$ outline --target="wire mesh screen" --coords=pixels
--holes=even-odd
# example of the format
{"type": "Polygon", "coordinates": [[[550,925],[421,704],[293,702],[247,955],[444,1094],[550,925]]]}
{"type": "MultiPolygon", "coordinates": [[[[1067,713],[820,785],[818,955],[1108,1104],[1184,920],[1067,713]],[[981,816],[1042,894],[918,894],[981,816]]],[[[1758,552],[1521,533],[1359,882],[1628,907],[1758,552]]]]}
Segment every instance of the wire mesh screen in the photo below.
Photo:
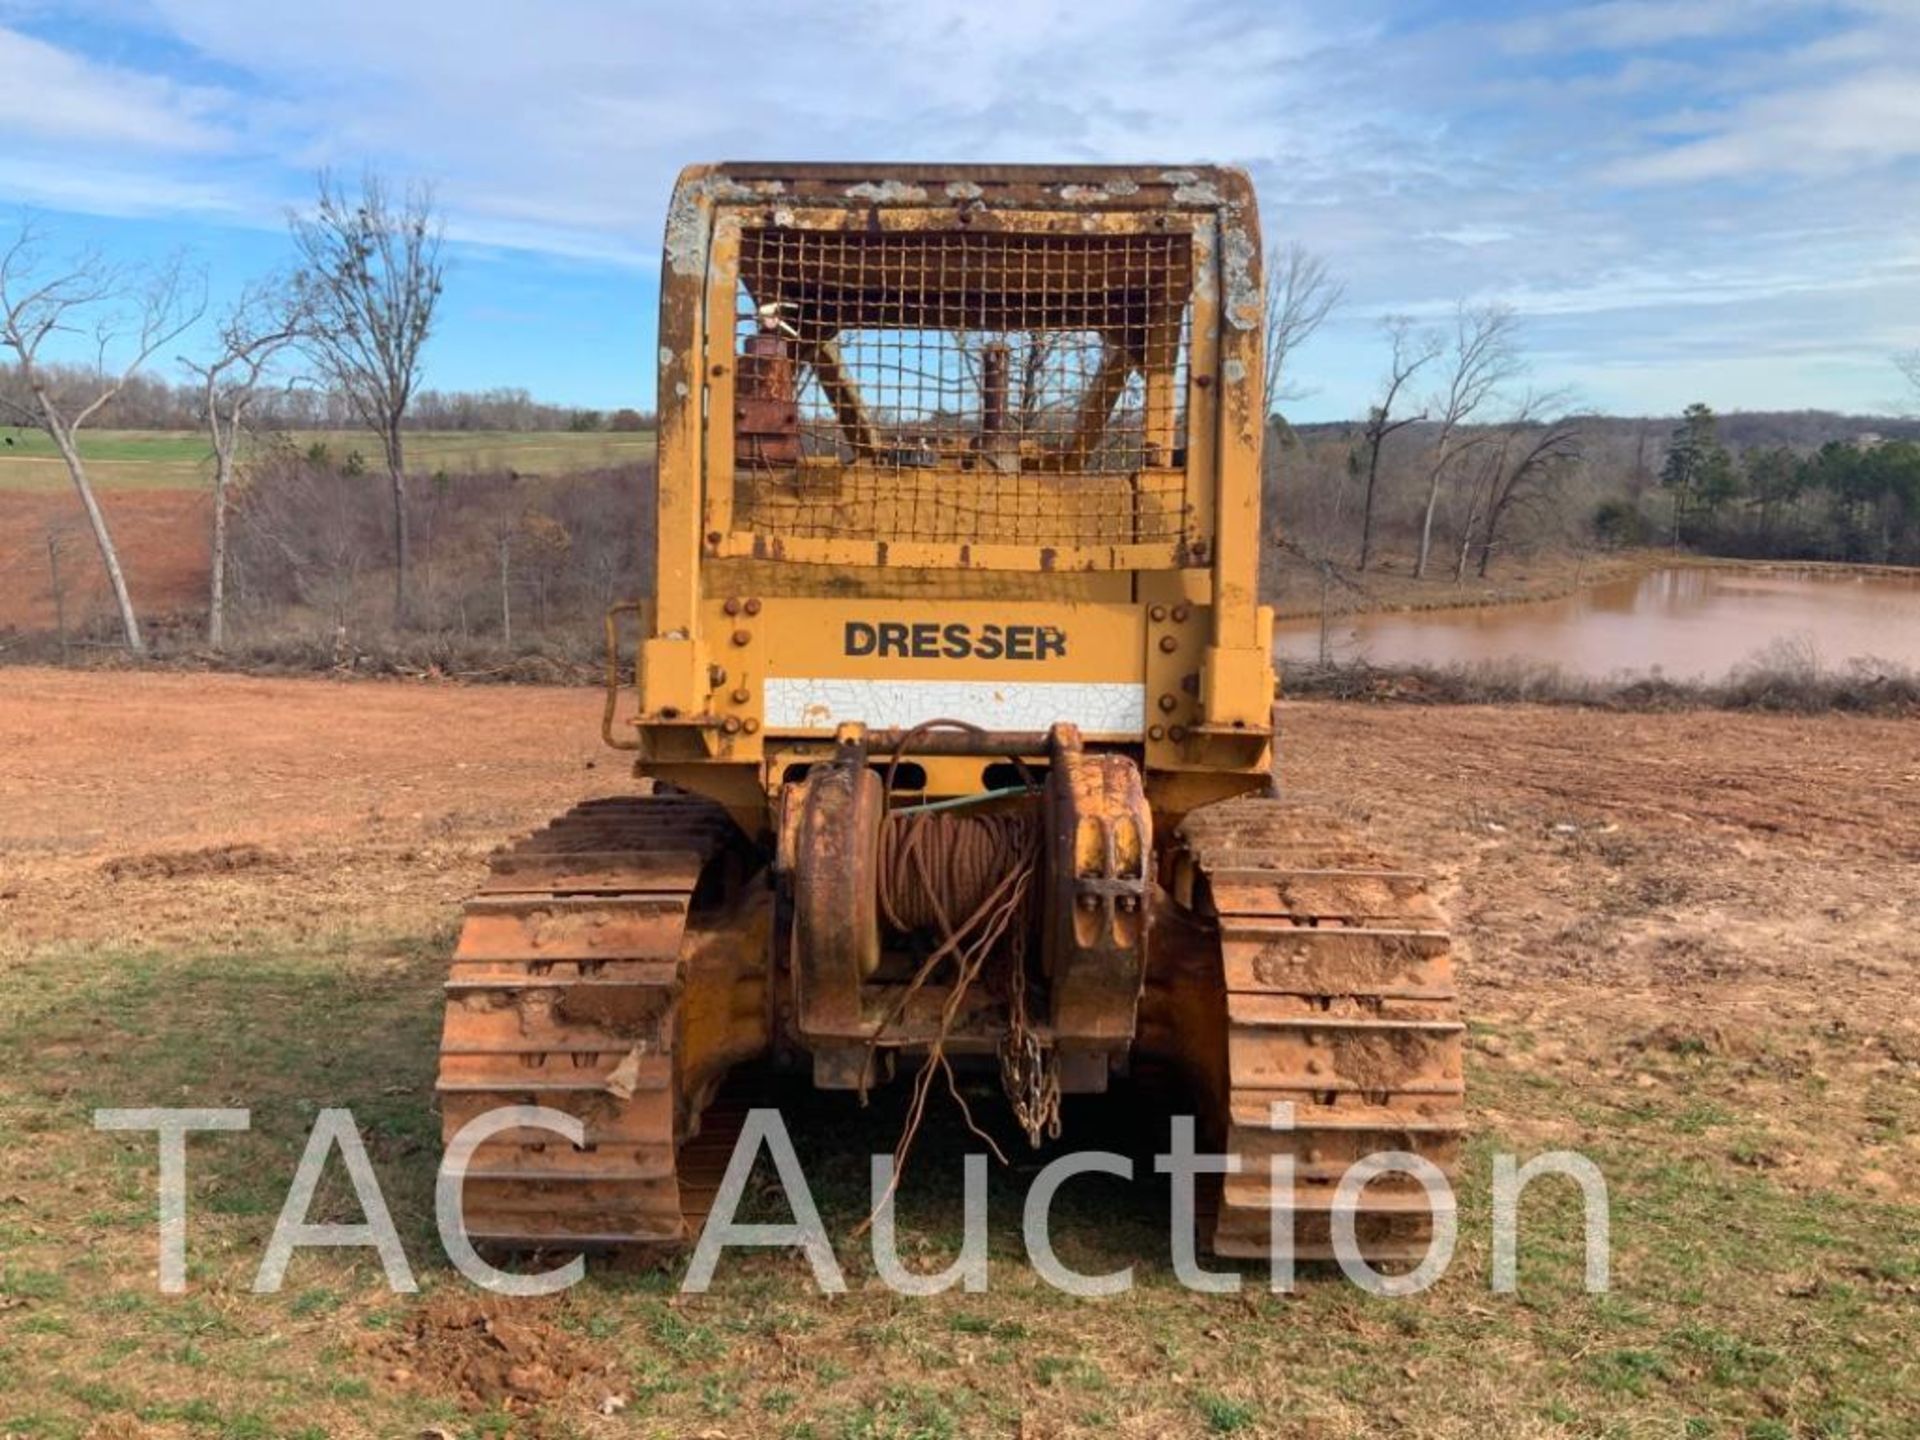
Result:
{"type": "Polygon", "coordinates": [[[855,232],[758,227],[742,231],[736,324],[735,513],[741,529],[792,536],[1056,545],[1177,542],[1187,524],[1185,449],[1191,247],[1186,234],[1065,234],[953,230],[855,232]]]}

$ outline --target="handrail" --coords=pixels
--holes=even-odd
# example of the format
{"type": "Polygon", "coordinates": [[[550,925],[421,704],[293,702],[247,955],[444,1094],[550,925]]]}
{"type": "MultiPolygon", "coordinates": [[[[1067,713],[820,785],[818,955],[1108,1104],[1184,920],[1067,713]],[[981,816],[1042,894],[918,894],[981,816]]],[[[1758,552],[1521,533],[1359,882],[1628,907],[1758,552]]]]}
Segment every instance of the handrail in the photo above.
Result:
{"type": "MultiPolygon", "coordinates": [[[[605,679],[606,692],[601,729],[603,742],[615,750],[634,751],[641,749],[641,739],[636,735],[629,739],[617,738],[614,732],[620,686],[618,617],[623,614],[641,615],[642,605],[640,601],[622,601],[608,607],[604,617],[606,662],[605,679]]],[[[636,652],[636,670],[639,663],[636,652]]]]}

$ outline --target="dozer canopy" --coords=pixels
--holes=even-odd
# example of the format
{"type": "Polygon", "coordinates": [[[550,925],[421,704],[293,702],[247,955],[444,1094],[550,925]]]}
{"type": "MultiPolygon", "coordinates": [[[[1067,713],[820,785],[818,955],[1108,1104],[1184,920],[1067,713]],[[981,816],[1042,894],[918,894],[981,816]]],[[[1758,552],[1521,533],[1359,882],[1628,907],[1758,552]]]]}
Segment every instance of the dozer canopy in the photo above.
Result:
{"type": "Polygon", "coordinates": [[[706,553],[768,557],[794,563],[930,565],[1016,570],[1163,569],[1204,562],[1214,532],[1224,424],[1258,424],[1258,226],[1245,178],[1233,171],[1131,168],[724,166],[685,172],[672,203],[663,301],[663,430],[684,432],[703,479],[706,553]]]}

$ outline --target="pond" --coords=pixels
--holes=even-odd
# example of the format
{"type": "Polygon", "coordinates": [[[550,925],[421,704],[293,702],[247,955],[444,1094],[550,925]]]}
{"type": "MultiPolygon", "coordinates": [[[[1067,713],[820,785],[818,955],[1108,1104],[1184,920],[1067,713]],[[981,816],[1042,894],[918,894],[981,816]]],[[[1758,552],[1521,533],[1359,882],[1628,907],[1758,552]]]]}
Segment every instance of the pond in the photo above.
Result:
{"type": "MultiPolygon", "coordinates": [[[[1671,679],[1717,679],[1764,651],[1790,650],[1828,667],[1866,656],[1920,669],[1920,573],[1856,573],[1809,568],[1673,567],[1591,586],[1562,599],[1467,609],[1335,616],[1329,632],[1334,659],[1385,665],[1446,665],[1515,660],[1552,664],[1571,674],[1593,678],[1657,672],[1671,679]]],[[[1276,648],[1282,660],[1311,661],[1319,649],[1319,620],[1301,617],[1276,624],[1276,648]]]]}

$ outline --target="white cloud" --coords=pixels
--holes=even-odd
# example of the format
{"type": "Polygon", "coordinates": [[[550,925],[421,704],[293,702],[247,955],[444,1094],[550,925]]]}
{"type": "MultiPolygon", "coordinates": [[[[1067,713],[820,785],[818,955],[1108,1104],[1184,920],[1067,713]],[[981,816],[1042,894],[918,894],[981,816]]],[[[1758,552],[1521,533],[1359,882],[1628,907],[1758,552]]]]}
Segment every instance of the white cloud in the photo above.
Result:
{"type": "Polygon", "coordinates": [[[16,30],[0,28],[0,135],[63,143],[120,146],[153,151],[202,152],[221,149],[228,141],[219,119],[223,98],[215,91],[92,62],[16,30]]]}
{"type": "Polygon", "coordinates": [[[1554,14],[1523,19],[1506,27],[1502,37],[1515,53],[1535,54],[1551,50],[1592,49],[1615,51],[1718,38],[1762,28],[1782,12],[1796,8],[1813,8],[1801,0],[1760,0],[1607,0],[1601,3],[1569,7],[1554,14]]]}
{"type": "Polygon", "coordinates": [[[1822,84],[1766,95],[1739,106],[1701,138],[1636,156],[1612,166],[1608,177],[1621,182],[1687,182],[1764,173],[1833,173],[1869,168],[1920,155],[1920,69],[1881,67],[1822,84]]]}
{"type": "MultiPolygon", "coordinates": [[[[1920,47],[1920,0],[1607,0],[1504,25],[1458,18],[1414,27],[1391,0],[1107,0],[1094,24],[1083,1],[701,0],[696,4],[580,0],[563,7],[526,0],[340,0],[331,6],[269,6],[257,0],[125,0],[113,53],[148,57],[149,74],[109,67],[0,28],[35,51],[49,102],[0,98],[0,193],[107,214],[194,214],[277,229],[285,197],[303,195],[322,164],[352,174],[364,163],[434,181],[456,238],[490,255],[517,249],[643,272],[655,261],[664,199],[680,164],[709,159],[1230,160],[1250,165],[1261,185],[1267,233],[1322,249],[1348,284],[1355,317],[1391,307],[1443,315],[1459,296],[1512,298],[1564,347],[1590,342],[1595,363],[1675,345],[1655,320],[1629,325],[1618,318],[1689,313],[1688,341],[1740,356],[1736,313],[1796,295],[1825,303],[1911,295],[1888,218],[1920,212],[1920,82],[1909,59],[1920,47]],[[230,93],[180,84],[181,72],[217,75],[230,93]]],[[[1327,404],[1357,409],[1376,364],[1377,334],[1360,324],[1350,356],[1328,351],[1327,404]]],[[[57,36],[61,0],[42,0],[22,26],[57,36]]]]}
{"type": "Polygon", "coordinates": [[[0,192],[11,202],[49,209],[123,218],[195,216],[245,224],[259,211],[236,198],[232,186],[221,181],[160,173],[149,167],[128,167],[92,161],[77,165],[68,160],[0,155],[0,192]]]}

